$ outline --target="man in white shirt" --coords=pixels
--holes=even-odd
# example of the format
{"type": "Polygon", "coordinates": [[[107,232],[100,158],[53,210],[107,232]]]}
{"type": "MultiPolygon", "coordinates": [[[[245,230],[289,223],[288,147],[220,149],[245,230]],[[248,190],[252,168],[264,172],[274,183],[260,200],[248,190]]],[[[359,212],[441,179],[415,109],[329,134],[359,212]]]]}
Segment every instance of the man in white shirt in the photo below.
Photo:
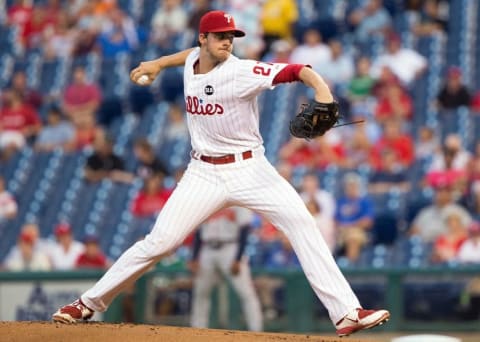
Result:
{"type": "Polygon", "coordinates": [[[5,182],[4,178],[0,175],[0,223],[8,219],[12,219],[16,216],[18,207],[16,202],[12,195],[5,189],[5,182]]]}
{"type": "Polygon", "coordinates": [[[468,228],[469,233],[469,237],[461,246],[457,256],[457,260],[462,263],[475,263],[480,264],[480,223],[476,221],[473,221],[468,228]]]}
{"type": "Polygon", "coordinates": [[[78,258],[84,251],[85,247],[82,243],[73,239],[71,228],[69,224],[65,223],[59,223],[55,228],[54,232],[57,240],[49,250],[49,256],[54,270],[71,270],[75,268],[75,265],[78,258]]]}
{"type": "Polygon", "coordinates": [[[414,50],[406,48],[402,48],[401,44],[401,40],[399,36],[395,34],[391,34],[385,38],[387,51],[383,54],[379,55],[373,62],[371,69],[371,76],[378,80],[383,68],[388,67],[400,80],[405,86],[410,86],[414,80],[422,74],[427,69],[427,62],[426,58],[414,50]]]}

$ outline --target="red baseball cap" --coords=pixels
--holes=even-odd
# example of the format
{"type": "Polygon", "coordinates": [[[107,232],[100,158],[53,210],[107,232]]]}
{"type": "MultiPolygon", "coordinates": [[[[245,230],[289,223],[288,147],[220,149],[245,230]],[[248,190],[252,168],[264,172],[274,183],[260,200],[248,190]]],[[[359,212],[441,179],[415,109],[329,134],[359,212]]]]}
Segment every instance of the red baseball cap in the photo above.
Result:
{"type": "Polygon", "coordinates": [[[26,232],[22,232],[19,237],[20,242],[21,241],[32,245],[34,242],[33,238],[30,234],[26,232]]]}
{"type": "Polygon", "coordinates": [[[57,235],[58,236],[71,234],[71,228],[69,224],[67,223],[59,223],[55,228],[55,235],[57,235]]]}
{"type": "Polygon", "coordinates": [[[235,23],[233,17],[229,14],[222,11],[217,10],[208,12],[201,17],[199,27],[199,33],[218,32],[226,32],[230,31],[234,32],[234,37],[241,37],[245,36],[245,32],[239,30],[235,27],[235,23]]]}

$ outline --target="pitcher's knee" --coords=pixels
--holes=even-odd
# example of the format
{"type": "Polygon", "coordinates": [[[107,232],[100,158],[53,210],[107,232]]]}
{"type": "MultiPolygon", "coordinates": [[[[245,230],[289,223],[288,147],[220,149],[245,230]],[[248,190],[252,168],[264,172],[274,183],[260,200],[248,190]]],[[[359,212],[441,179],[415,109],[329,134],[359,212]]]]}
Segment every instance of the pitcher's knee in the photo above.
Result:
{"type": "Polygon", "coordinates": [[[143,240],[136,242],[135,246],[142,254],[145,258],[149,259],[153,259],[158,258],[167,253],[173,250],[176,246],[176,242],[174,239],[160,238],[162,239],[152,237],[151,235],[147,235],[143,240]]]}

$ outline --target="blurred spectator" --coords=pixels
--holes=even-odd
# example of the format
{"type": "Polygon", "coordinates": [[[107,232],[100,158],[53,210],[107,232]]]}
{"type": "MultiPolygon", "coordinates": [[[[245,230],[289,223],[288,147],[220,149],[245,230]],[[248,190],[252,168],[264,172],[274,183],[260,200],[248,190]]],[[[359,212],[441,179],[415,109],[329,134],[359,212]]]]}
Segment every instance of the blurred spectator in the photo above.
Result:
{"type": "Polygon", "coordinates": [[[67,223],[60,223],[55,226],[54,231],[56,241],[49,249],[49,255],[52,267],[55,270],[71,270],[75,268],[77,259],[84,251],[84,246],[81,242],[74,240],[70,225],[67,223]]]}
{"type": "Polygon", "coordinates": [[[162,95],[162,99],[170,104],[177,103],[184,101],[183,96],[183,76],[181,72],[182,68],[170,68],[162,72],[163,76],[160,85],[160,92],[162,95]]]}
{"type": "Polygon", "coordinates": [[[469,212],[475,220],[480,221],[480,181],[473,181],[470,186],[469,190],[464,196],[461,203],[465,205],[469,212]]]}
{"type": "Polygon", "coordinates": [[[33,139],[41,127],[41,123],[40,118],[36,109],[26,102],[21,92],[11,89],[13,90],[6,90],[4,94],[4,105],[0,111],[0,127],[4,132],[9,131],[15,131],[21,133],[26,140],[29,141],[33,139]]]}
{"type": "Polygon", "coordinates": [[[169,173],[167,168],[155,154],[153,147],[146,138],[140,138],[135,141],[133,149],[135,157],[136,157],[139,163],[135,173],[139,178],[145,179],[155,174],[159,173],[164,175],[168,175],[169,173]]]}
{"type": "Polygon", "coordinates": [[[344,254],[350,261],[354,262],[358,260],[363,247],[368,241],[367,231],[372,227],[373,221],[373,205],[368,195],[363,195],[362,182],[361,177],[354,173],[347,173],[343,178],[344,195],[337,199],[337,206],[335,218],[336,222],[337,230],[339,234],[339,244],[344,250],[344,254]]]}
{"type": "Polygon", "coordinates": [[[396,33],[391,33],[385,38],[386,51],[374,59],[371,69],[371,74],[374,78],[378,79],[384,67],[388,67],[400,80],[406,86],[411,86],[413,81],[425,72],[427,66],[427,62],[426,58],[413,49],[407,48],[402,48],[400,37],[396,33]]]}
{"type": "Polygon", "coordinates": [[[28,0],[15,0],[14,4],[8,8],[7,19],[7,24],[17,27],[19,31],[20,42],[24,47],[26,44],[26,40],[27,36],[26,27],[32,19],[33,15],[33,9],[34,9],[32,1],[28,0]]]}
{"type": "Polygon", "coordinates": [[[192,0],[192,7],[189,12],[187,27],[193,32],[195,32],[194,37],[194,45],[196,45],[197,35],[201,17],[209,11],[214,9],[211,6],[211,1],[207,0],[192,0]]]}
{"type": "Polygon", "coordinates": [[[398,119],[392,119],[385,122],[383,126],[384,127],[383,134],[373,147],[372,156],[372,164],[375,168],[379,168],[381,163],[380,159],[383,151],[387,149],[394,151],[398,162],[402,167],[407,168],[411,165],[414,159],[414,154],[413,139],[408,135],[403,133],[401,123],[398,119]]]}
{"type": "Polygon", "coordinates": [[[302,43],[293,48],[289,62],[291,63],[306,64],[312,66],[313,69],[319,72],[326,71],[325,64],[329,62],[331,58],[331,54],[330,47],[322,41],[321,33],[316,28],[309,28],[303,33],[303,37],[302,43]]]}
{"type": "Polygon", "coordinates": [[[345,152],[340,142],[340,137],[336,134],[338,133],[330,131],[325,135],[309,141],[293,137],[285,144],[281,147],[279,155],[281,159],[287,162],[293,167],[302,166],[309,168],[314,168],[323,169],[330,165],[336,165],[343,166],[345,163],[345,152]]]}
{"type": "Polygon", "coordinates": [[[433,203],[421,209],[415,217],[410,228],[410,234],[419,236],[426,242],[433,242],[441,235],[447,233],[447,228],[445,224],[444,218],[446,210],[455,210],[460,215],[463,225],[465,226],[469,225],[472,219],[467,210],[458,204],[454,203],[452,189],[450,185],[446,184],[440,184],[434,189],[435,191],[433,203]]]}
{"type": "Polygon", "coordinates": [[[406,92],[398,81],[391,81],[384,85],[384,94],[378,101],[375,112],[375,118],[381,123],[382,123],[393,118],[404,121],[412,119],[413,113],[413,101],[409,94],[406,92]]]}
{"type": "Polygon", "coordinates": [[[477,140],[472,154],[467,166],[467,173],[470,190],[472,186],[476,185],[480,185],[480,141],[477,140]]]}
{"type": "Polygon", "coordinates": [[[35,148],[40,151],[51,151],[57,148],[67,149],[74,144],[75,132],[75,128],[69,121],[65,120],[59,108],[55,107],[51,107],[47,114],[47,121],[40,132],[35,142],[35,148]]]}
{"type": "Polygon", "coordinates": [[[471,153],[463,147],[462,138],[457,134],[453,134],[446,135],[443,146],[443,150],[435,155],[430,167],[430,171],[441,171],[449,169],[462,170],[466,170],[470,161],[472,157],[471,153]]]}
{"type": "Polygon", "coordinates": [[[95,0],[93,1],[94,5],[94,13],[97,15],[107,15],[116,9],[117,9],[117,0],[95,0]]]}
{"type": "Polygon", "coordinates": [[[272,63],[289,63],[291,59],[292,48],[292,44],[286,40],[281,39],[273,42],[270,47],[270,51],[263,57],[262,61],[272,63]]]}
{"type": "Polygon", "coordinates": [[[412,27],[412,31],[415,35],[420,36],[429,36],[438,33],[446,33],[447,29],[447,19],[442,13],[449,13],[442,9],[446,6],[445,1],[435,0],[423,0],[423,6],[422,11],[420,15],[420,20],[412,27]]]}
{"type": "Polygon", "coordinates": [[[143,188],[133,200],[131,210],[133,215],[140,217],[154,217],[159,213],[166,203],[172,192],[172,189],[165,188],[163,183],[164,179],[162,174],[156,173],[145,179],[143,188]]]}
{"type": "Polygon", "coordinates": [[[54,15],[48,18],[46,9],[38,5],[33,7],[32,17],[25,26],[24,37],[23,35],[25,46],[29,49],[34,49],[42,47],[42,42],[44,34],[49,31],[53,29],[56,24],[54,15]],[[49,21],[49,19],[54,21],[49,21]]]}
{"type": "Polygon", "coordinates": [[[14,73],[12,77],[11,89],[19,93],[22,97],[24,102],[29,105],[36,110],[40,109],[41,105],[42,105],[43,101],[41,93],[34,89],[29,87],[27,83],[27,77],[25,71],[19,70],[14,73]]]}
{"type": "MultiPolygon", "coordinates": [[[[379,68],[378,73],[379,71],[378,77],[375,78],[375,82],[372,89],[372,94],[377,98],[382,98],[386,96],[386,86],[393,82],[401,82],[399,78],[392,70],[388,65],[384,65],[379,68]]],[[[372,67],[370,67],[370,72],[372,75],[372,67]]]]}
{"type": "Polygon", "coordinates": [[[414,145],[415,151],[415,158],[421,160],[427,160],[432,158],[434,154],[438,152],[440,147],[440,143],[438,137],[433,129],[427,126],[421,126],[418,131],[418,139],[414,145]]]}
{"type": "Polygon", "coordinates": [[[370,96],[371,96],[372,89],[376,81],[370,75],[370,71],[371,63],[370,59],[366,56],[362,56],[357,59],[356,63],[355,72],[353,76],[348,85],[348,89],[347,96],[353,103],[364,100],[370,96]]]}
{"type": "Polygon", "coordinates": [[[300,195],[306,204],[312,200],[315,201],[320,211],[321,210],[323,216],[329,217],[330,219],[334,218],[336,209],[335,206],[335,201],[331,193],[325,190],[320,188],[319,180],[317,175],[313,172],[305,174],[302,181],[300,195]]]}
{"type": "MultiPolygon", "coordinates": [[[[263,263],[262,267],[271,270],[297,270],[301,268],[300,263],[290,243],[285,235],[275,229],[276,234],[275,239],[265,246],[263,253],[263,263]]],[[[268,319],[274,319],[280,314],[277,305],[275,295],[285,284],[285,280],[277,277],[266,274],[260,274],[254,278],[254,282],[261,305],[264,312],[264,316],[268,319]]]]}
{"type": "Polygon", "coordinates": [[[113,58],[120,53],[124,52],[126,53],[130,53],[136,50],[139,44],[139,39],[134,21],[119,8],[114,8],[108,13],[107,20],[102,29],[102,31],[98,37],[98,43],[100,51],[105,59],[113,58]]]}
{"type": "MultiPolygon", "coordinates": [[[[32,241],[34,250],[44,254],[48,252],[50,246],[50,242],[40,237],[40,233],[38,225],[36,223],[28,222],[23,224],[20,231],[20,235],[24,235],[30,237],[32,241]]],[[[14,245],[9,251],[5,259],[5,263],[8,263],[10,259],[21,260],[22,256],[21,255],[21,251],[18,245],[14,245]]]]}
{"type": "Polygon", "coordinates": [[[324,135],[315,139],[316,143],[316,150],[314,156],[314,166],[318,169],[323,170],[329,166],[334,165],[340,167],[345,167],[347,163],[346,160],[347,160],[343,143],[342,137],[339,131],[331,130],[324,135]]]}
{"type": "Polygon", "coordinates": [[[350,25],[352,25],[354,29],[354,34],[357,42],[363,43],[367,42],[370,37],[377,35],[383,35],[388,30],[389,30],[392,24],[392,19],[389,13],[385,8],[382,0],[369,0],[364,2],[361,6],[357,8],[349,15],[347,19],[350,25]]]}
{"type": "Polygon", "coordinates": [[[263,261],[263,267],[268,270],[285,270],[300,269],[301,265],[294,251],[292,246],[283,232],[278,232],[275,239],[265,247],[263,261]]]}
{"type": "Polygon", "coordinates": [[[47,254],[44,252],[35,248],[35,242],[33,237],[26,232],[22,232],[19,237],[16,246],[19,252],[6,259],[4,267],[10,271],[49,271],[51,267],[47,254]]]}
{"type": "Polygon", "coordinates": [[[155,44],[168,49],[173,43],[175,36],[183,32],[187,26],[187,14],[182,5],[182,0],[165,0],[163,1],[159,1],[159,6],[153,16],[151,23],[151,41],[155,44]]]}
{"type": "Polygon", "coordinates": [[[83,126],[85,122],[95,122],[95,115],[100,104],[102,95],[100,87],[95,83],[88,81],[86,71],[84,67],[79,65],[74,68],[72,74],[72,82],[67,86],[63,95],[63,111],[75,126],[83,126]]]}
{"type": "Polygon", "coordinates": [[[333,218],[329,213],[325,213],[323,209],[315,199],[308,199],[306,202],[306,206],[309,211],[315,219],[317,227],[321,232],[324,239],[329,249],[332,253],[335,251],[336,245],[336,237],[335,224],[333,218]]]}
{"type": "Polygon", "coordinates": [[[426,180],[429,185],[434,185],[438,180],[442,181],[445,179],[452,183],[457,190],[463,191],[463,187],[466,186],[467,178],[468,177],[467,172],[470,160],[471,160],[471,153],[464,148],[462,144],[461,137],[456,134],[449,134],[445,139],[442,149],[433,155],[433,159],[426,175],[426,180]]]}
{"type": "Polygon", "coordinates": [[[51,60],[57,58],[67,58],[73,55],[75,43],[75,39],[77,39],[77,30],[73,26],[68,15],[65,11],[60,11],[58,14],[57,23],[53,29],[46,31],[43,38],[43,52],[46,59],[51,60]]]}
{"type": "Polygon", "coordinates": [[[5,186],[5,179],[0,174],[0,224],[8,220],[14,219],[16,216],[18,211],[18,207],[17,203],[15,199],[7,190],[5,186]]]}
{"type": "Polygon", "coordinates": [[[435,239],[432,256],[432,261],[438,263],[443,263],[450,262],[455,260],[462,244],[467,240],[467,233],[466,226],[461,213],[457,209],[450,207],[443,212],[443,218],[447,229],[445,233],[441,234],[435,239]]]}
{"type": "Polygon", "coordinates": [[[305,139],[300,139],[295,137],[291,137],[290,140],[281,147],[279,152],[279,156],[281,160],[286,162],[293,167],[304,166],[311,169],[314,165],[314,155],[317,148],[317,139],[315,139],[308,141],[305,139]]]}
{"type": "Polygon", "coordinates": [[[75,37],[74,45],[72,53],[74,57],[85,55],[95,50],[97,37],[100,31],[102,23],[104,22],[106,18],[103,14],[99,14],[95,12],[95,1],[79,1],[77,5],[70,6],[71,16],[74,18],[75,26],[78,31],[75,37]]]}
{"type": "Polygon", "coordinates": [[[360,166],[370,166],[370,158],[372,151],[372,144],[368,135],[368,129],[366,124],[359,124],[357,125],[352,125],[348,138],[344,140],[344,144],[346,159],[345,167],[347,168],[354,169],[360,166]]]}
{"type": "Polygon", "coordinates": [[[83,240],[85,248],[84,252],[80,255],[76,261],[75,266],[78,269],[105,269],[109,267],[110,263],[100,247],[98,237],[94,235],[87,235],[83,240]]]}
{"type": "Polygon", "coordinates": [[[169,122],[168,125],[168,129],[166,132],[165,137],[167,140],[188,139],[189,137],[187,124],[186,124],[184,112],[180,106],[176,104],[172,103],[170,106],[168,113],[169,122]]]}
{"type": "Polygon", "coordinates": [[[350,54],[343,51],[342,43],[336,39],[331,39],[328,44],[331,54],[331,58],[322,65],[317,66],[317,69],[325,80],[340,95],[345,95],[346,89],[354,74],[354,64],[352,56],[350,54]]]}
{"type": "Polygon", "coordinates": [[[370,178],[368,189],[370,193],[378,194],[387,193],[394,189],[402,192],[406,192],[410,190],[410,184],[408,180],[406,169],[396,162],[396,155],[394,151],[386,149],[381,152],[381,158],[379,168],[374,171],[370,178]]]}
{"type": "Polygon", "coordinates": [[[242,23],[241,28],[247,35],[234,43],[234,54],[241,58],[260,60],[260,55],[264,48],[264,42],[262,38],[262,31],[260,25],[260,13],[259,9],[263,1],[264,0],[228,0],[228,5],[227,12],[232,15],[232,17],[236,18],[236,22],[242,23]]]}
{"type": "Polygon", "coordinates": [[[480,90],[476,92],[476,93],[473,97],[471,103],[471,107],[472,111],[477,112],[475,113],[480,113],[480,90]]]}
{"type": "Polygon", "coordinates": [[[460,68],[454,66],[450,66],[448,70],[446,76],[446,81],[440,90],[437,96],[437,102],[439,107],[446,110],[453,109],[463,106],[467,107],[470,106],[471,99],[471,95],[469,90],[463,82],[462,79],[462,73],[460,68]]]}
{"type": "Polygon", "coordinates": [[[41,122],[38,114],[33,107],[26,103],[24,101],[21,94],[16,91],[9,90],[4,94],[6,104],[0,109],[0,149],[4,158],[7,159],[16,151],[24,146],[27,141],[32,141],[35,137],[41,127],[41,122]]]}
{"type": "Polygon", "coordinates": [[[270,50],[270,47],[274,41],[279,39],[292,40],[294,25],[298,19],[298,9],[296,1],[292,0],[265,0],[263,3],[260,16],[260,21],[263,33],[263,38],[265,45],[262,57],[270,50]]]}
{"type": "Polygon", "coordinates": [[[93,154],[89,156],[86,162],[84,170],[84,175],[86,180],[92,182],[97,182],[105,179],[109,179],[113,181],[124,182],[132,182],[132,175],[125,171],[124,170],[124,161],[117,155],[113,151],[113,140],[109,137],[103,134],[100,134],[95,137],[94,149],[93,154]]]}
{"type": "Polygon", "coordinates": [[[457,260],[462,263],[476,263],[480,264],[480,223],[477,221],[472,221],[468,228],[468,237],[466,241],[461,245],[457,255],[457,260]]]}

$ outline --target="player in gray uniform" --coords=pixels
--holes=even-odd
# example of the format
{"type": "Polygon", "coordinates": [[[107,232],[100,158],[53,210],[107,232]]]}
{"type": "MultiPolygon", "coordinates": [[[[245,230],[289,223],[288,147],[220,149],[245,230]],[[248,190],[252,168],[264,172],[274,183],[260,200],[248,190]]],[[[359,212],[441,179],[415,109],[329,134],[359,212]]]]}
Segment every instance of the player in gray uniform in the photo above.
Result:
{"type": "Polygon", "coordinates": [[[209,218],[196,233],[192,260],[188,266],[195,275],[193,293],[193,301],[191,319],[191,326],[199,328],[207,328],[210,311],[210,299],[212,289],[224,279],[228,280],[240,298],[248,329],[254,331],[261,331],[263,327],[262,313],[259,301],[253,285],[248,261],[244,254],[246,244],[252,218],[252,214],[249,210],[239,207],[232,207],[220,211],[209,218]]]}

